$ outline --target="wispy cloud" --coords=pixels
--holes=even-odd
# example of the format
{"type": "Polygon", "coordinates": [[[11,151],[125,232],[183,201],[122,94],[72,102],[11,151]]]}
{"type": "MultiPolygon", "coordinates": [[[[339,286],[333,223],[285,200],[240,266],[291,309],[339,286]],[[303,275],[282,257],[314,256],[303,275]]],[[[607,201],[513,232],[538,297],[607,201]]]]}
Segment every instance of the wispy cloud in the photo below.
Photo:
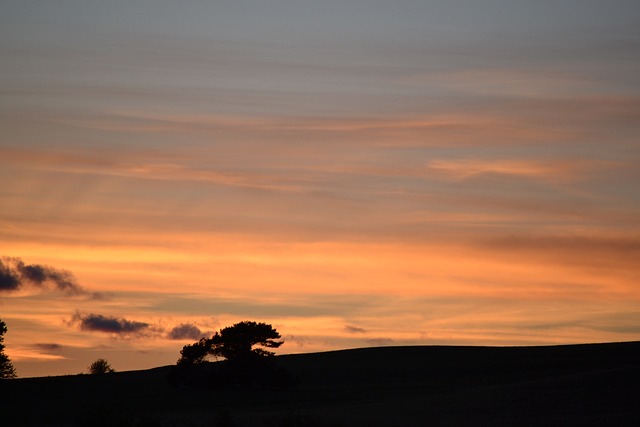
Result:
{"type": "Polygon", "coordinates": [[[26,361],[47,362],[55,362],[67,359],[64,355],[58,354],[53,354],[48,351],[44,351],[36,347],[23,347],[12,348],[11,355],[12,360],[20,362],[26,361]]]}
{"type": "Polygon", "coordinates": [[[53,343],[35,343],[32,347],[40,351],[47,353],[55,352],[59,351],[63,349],[63,347],[61,344],[53,343]]]}
{"type": "Polygon", "coordinates": [[[536,236],[521,234],[508,236],[488,238],[477,242],[479,246],[499,256],[519,257],[533,263],[556,264],[571,266],[578,266],[587,271],[600,271],[611,278],[620,275],[630,278],[637,277],[640,271],[636,261],[640,256],[640,236],[634,235],[625,236],[589,234],[538,235],[536,236]]]}
{"type": "Polygon", "coordinates": [[[474,68],[451,70],[445,73],[436,71],[429,73],[410,76],[405,78],[406,83],[434,86],[471,94],[489,96],[494,98],[499,97],[535,98],[548,97],[557,97],[561,94],[565,96],[573,94],[583,95],[592,85],[592,78],[586,74],[581,77],[574,72],[540,64],[537,68],[530,67],[526,69],[510,68],[474,68]]]}
{"type": "Polygon", "coordinates": [[[366,329],[359,327],[350,325],[346,325],[344,328],[345,331],[351,334],[362,334],[367,332],[366,329]]]}
{"type": "Polygon", "coordinates": [[[525,177],[550,182],[573,182],[587,176],[588,172],[609,169],[615,169],[620,163],[609,161],[602,161],[590,159],[579,159],[561,160],[553,159],[541,160],[519,159],[435,159],[427,162],[427,174],[446,179],[457,181],[468,179],[487,174],[492,174],[516,177],[525,177]]]}
{"type": "Polygon", "coordinates": [[[302,174],[282,171],[277,167],[267,168],[263,172],[235,166],[210,164],[206,166],[194,164],[193,159],[180,163],[180,156],[175,153],[156,154],[154,159],[149,159],[147,153],[130,152],[127,161],[112,153],[78,155],[77,153],[53,152],[42,150],[11,149],[0,147],[0,151],[4,156],[4,161],[23,164],[36,165],[45,170],[87,175],[96,175],[165,181],[202,182],[231,187],[288,192],[298,192],[311,190],[314,184],[311,173],[302,174]]]}

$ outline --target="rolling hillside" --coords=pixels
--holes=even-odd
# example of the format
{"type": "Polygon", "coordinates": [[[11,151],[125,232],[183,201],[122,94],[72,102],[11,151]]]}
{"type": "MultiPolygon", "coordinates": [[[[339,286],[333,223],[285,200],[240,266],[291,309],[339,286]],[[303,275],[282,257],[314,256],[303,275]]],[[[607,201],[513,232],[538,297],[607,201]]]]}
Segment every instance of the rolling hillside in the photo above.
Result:
{"type": "Polygon", "coordinates": [[[246,386],[235,386],[204,391],[185,387],[172,387],[166,379],[172,367],[95,376],[85,375],[21,379],[0,382],[0,425],[5,426],[219,426],[417,426],[476,426],[480,425],[503,426],[640,425],[640,342],[541,347],[457,347],[435,346],[370,348],[276,357],[276,363],[297,379],[295,385],[282,389],[268,389],[246,386]]]}

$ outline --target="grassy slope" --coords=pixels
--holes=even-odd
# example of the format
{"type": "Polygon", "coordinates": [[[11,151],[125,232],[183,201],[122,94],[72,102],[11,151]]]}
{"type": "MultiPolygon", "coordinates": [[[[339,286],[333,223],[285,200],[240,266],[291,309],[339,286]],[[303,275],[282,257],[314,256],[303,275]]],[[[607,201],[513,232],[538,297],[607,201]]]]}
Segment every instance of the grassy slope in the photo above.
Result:
{"type": "Polygon", "coordinates": [[[276,361],[299,379],[299,384],[286,390],[261,390],[242,388],[206,391],[173,388],[164,380],[170,367],[100,376],[85,375],[24,379],[0,382],[0,426],[41,425],[115,425],[222,426],[226,425],[249,426],[279,425],[264,420],[299,421],[299,425],[341,426],[486,425],[563,425],[640,425],[640,342],[548,347],[385,347],[276,357],[276,361]]]}

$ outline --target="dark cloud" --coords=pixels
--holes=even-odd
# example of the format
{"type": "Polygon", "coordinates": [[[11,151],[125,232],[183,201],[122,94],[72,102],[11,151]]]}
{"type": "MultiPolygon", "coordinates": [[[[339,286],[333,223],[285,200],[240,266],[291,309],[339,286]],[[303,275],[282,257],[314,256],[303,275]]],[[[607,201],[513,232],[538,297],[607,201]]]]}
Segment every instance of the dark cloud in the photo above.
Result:
{"type": "Polygon", "coordinates": [[[37,343],[30,346],[33,348],[40,351],[45,352],[53,352],[58,351],[62,349],[62,345],[54,343],[37,343]]]}
{"type": "Polygon", "coordinates": [[[34,264],[29,265],[24,263],[22,259],[15,257],[0,257],[0,291],[10,291],[17,290],[26,286],[34,286],[38,288],[51,289],[63,292],[70,295],[90,295],[94,298],[101,298],[101,295],[97,293],[89,293],[80,286],[71,272],[47,266],[34,264]]]}
{"type": "Polygon", "coordinates": [[[193,324],[189,323],[183,323],[173,328],[168,332],[167,336],[169,339],[176,340],[188,339],[197,340],[204,336],[203,332],[199,328],[193,324]]]}
{"type": "Polygon", "coordinates": [[[345,329],[346,332],[354,334],[360,334],[368,332],[364,329],[359,327],[348,325],[346,325],[344,329],[345,329]]]}
{"type": "Polygon", "coordinates": [[[15,290],[19,288],[21,283],[19,277],[15,271],[9,266],[4,264],[5,257],[0,258],[0,291],[10,291],[15,290]]]}
{"type": "Polygon", "coordinates": [[[150,329],[150,325],[147,323],[135,321],[131,321],[123,318],[119,318],[112,316],[106,316],[99,314],[95,314],[91,313],[87,314],[83,314],[76,312],[71,320],[71,324],[78,324],[81,330],[95,331],[122,335],[134,335],[143,334],[150,329]]]}

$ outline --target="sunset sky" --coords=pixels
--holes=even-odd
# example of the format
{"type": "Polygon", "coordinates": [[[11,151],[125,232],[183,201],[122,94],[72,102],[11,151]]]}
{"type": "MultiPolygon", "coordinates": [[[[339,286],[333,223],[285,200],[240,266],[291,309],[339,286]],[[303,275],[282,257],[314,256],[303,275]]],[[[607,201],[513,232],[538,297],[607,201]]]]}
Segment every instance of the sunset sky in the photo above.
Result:
{"type": "Polygon", "coordinates": [[[385,345],[533,345],[640,340],[640,3],[636,0],[491,0],[163,1],[10,0],[0,6],[0,319],[7,323],[6,350],[20,377],[81,373],[99,356],[119,371],[175,364],[182,346],[240,320],[270,322],[286,339],[278,354],[385,345]]]}

